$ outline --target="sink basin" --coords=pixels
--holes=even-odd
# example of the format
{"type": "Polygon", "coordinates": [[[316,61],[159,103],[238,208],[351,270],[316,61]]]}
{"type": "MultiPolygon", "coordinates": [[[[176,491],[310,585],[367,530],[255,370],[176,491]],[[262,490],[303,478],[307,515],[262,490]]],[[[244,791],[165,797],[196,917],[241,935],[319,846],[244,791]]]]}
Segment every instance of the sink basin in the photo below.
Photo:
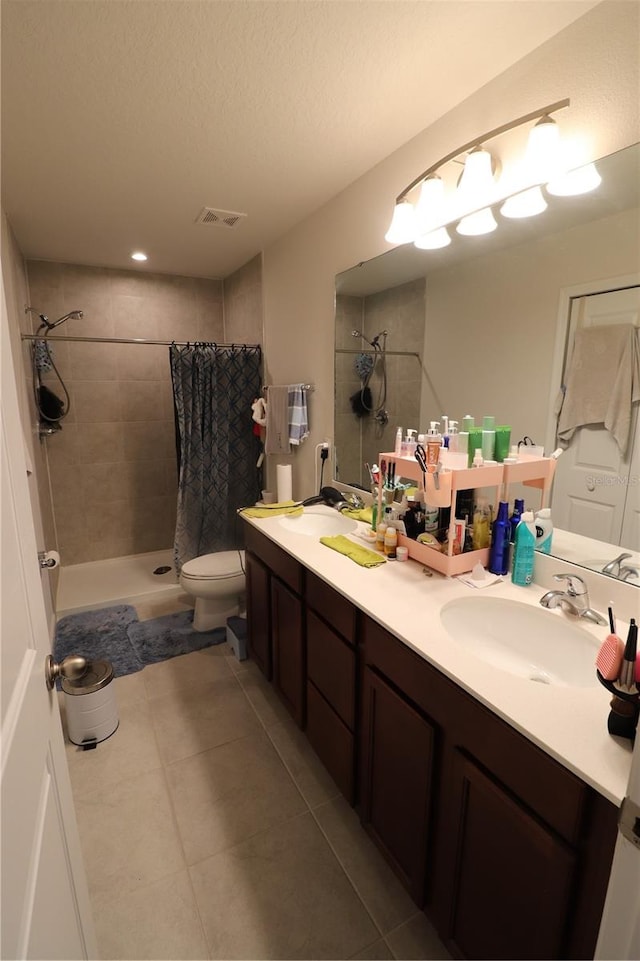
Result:
{"type": "Polygon", "coordinates": [[[548,684],[573,687],[594,687],[598,685],[595,666],[599,643],[596,638],[562,614],[557,614],[516,601],[499,598],[472,597],[458,599],[445,605],[441,612],[442,624],[453,640],[490,665],[509,674],[548,684]]]}
{"type": "Polygon", "coordinates": [[[302,535],[319,537],[346,534],[353,531],[357,528],[357,521],[343,516],[331,508],[323,508],[305,508],[302,514],[296,515],[285,515],[278,518],[279,522],[288,532],[302,535]]]}

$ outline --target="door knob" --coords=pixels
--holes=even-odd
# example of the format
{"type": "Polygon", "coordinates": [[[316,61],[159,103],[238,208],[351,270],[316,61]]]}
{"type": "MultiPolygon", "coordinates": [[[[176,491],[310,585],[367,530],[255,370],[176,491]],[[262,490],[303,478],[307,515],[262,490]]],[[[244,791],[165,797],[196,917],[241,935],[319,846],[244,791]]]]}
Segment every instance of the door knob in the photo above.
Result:
{"type": "Polygon", "coordinates": [[[45,677],[47,689],[52,690],[54,686],[56,678],[60,676],[70,679],[76,679],[81,677],[86,673],[88,666],[88,660],[82,655],[73,654],[65,657],[61,662],[57,663],[54,659],[52,655],[47,655],[45,662],[45,677]]]}

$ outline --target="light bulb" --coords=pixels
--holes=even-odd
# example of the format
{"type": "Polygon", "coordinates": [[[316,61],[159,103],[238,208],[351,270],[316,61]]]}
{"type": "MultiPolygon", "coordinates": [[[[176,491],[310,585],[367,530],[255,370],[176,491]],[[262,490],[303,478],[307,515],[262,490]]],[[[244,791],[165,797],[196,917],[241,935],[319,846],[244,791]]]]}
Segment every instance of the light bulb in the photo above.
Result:
{"type": "Polygon", "coordinates": [[[558,169],[560,157],[560,133],[556,122],[548,116],[543,116],[530,131],[528,139],[524,162],[530,179],[538,182],[548,180],[558,173],[558,169]]]}
{"type": "Polygon", "coordinates": [[[504,217],[511,218],[524,218],[537,215],[541,213],[547,208],[547,204],[539,187],[534,187],[519,193],[507,199],[501,208],[501,213],[504,217]]]}
{"type": "Polygon", "coordinates": [[[414,242],[415,247],[422,249],[439,249],[451,244],[451,238],[446,228],[442,227],[419,236],[414,242]]]}
{"type": "Polygon", "coordinates": [[[396,203],[391,223],[385,236],[385,240],[390,243],[397,244],[409,243],[415,239],[416,233],[415,210],[413,205],[407,200],[396,203]]]}
{"type": "Polygon", "coordinates": [[[423,181],[415,211],[416,225],[416,233],[420,235],[429,232],[431,228],[443,220],[444,185],[442,179],[438,176],[432,176],[423,181]]]}
{"type": "Polygon", "coordinates": [[[148,260],[147,255],[140,251],[136,251],[131,254],[131,259],[142,262],[148,260]]]}
{"type": "Polygon", "coordinates": [[[574,196],[589,192],[597,188],[601,182],[601,178],[594,163],[590,163],[579,168],[570,171],[561,176],[554,179],[547,184],[546,188],[549,193],[556,196],[574,196]]]}
{"type": "Polygon", "coordinates": [[[458,187],[458,192],[468,205],[475,205],[479,202],[486,202],[491,196],[494,187],[493,160],[491,154],[483,148],[476,148],[467,156],[458,187]]]}
{"type": "Polygon", "coordinates": [[[456,230],[459,234],[467,236],[476,236],[492,232],[497,228],[497,223],[490,208],[487,207],[463,218],[456,227],[456,230]]]}

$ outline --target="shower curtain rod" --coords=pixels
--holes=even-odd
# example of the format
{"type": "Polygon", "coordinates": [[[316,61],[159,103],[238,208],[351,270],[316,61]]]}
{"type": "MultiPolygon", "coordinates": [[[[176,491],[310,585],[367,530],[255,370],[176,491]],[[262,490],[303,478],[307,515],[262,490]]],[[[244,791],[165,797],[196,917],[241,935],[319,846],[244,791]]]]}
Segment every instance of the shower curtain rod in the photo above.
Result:
{"type": "MultiPolygon", "coordinates": [[[[58,341],[75,342],[89,342],[130,344],[185,347],[200,344],[211,344],[220,348],[244,347],[253,349],[262,347],[258,344],[222,343],[208,341],[190,341],[186,342],[159,340],[140,338],[114,338],[71,336],[46,337],[47,343],[54,343],[58,341]]],[[[34,334],[24,334],[20,334],[22,340],[44,340],[45,336],[34,334]]]]}
{"type": "Polygon", "coordinates": [[[368,349],[346,348],[336,348],[334,352],[339,353],[368,354],[403,356],[413,356],[420,360],[420,353],[413,351],[406,351],[382,350],[368,349]]]}

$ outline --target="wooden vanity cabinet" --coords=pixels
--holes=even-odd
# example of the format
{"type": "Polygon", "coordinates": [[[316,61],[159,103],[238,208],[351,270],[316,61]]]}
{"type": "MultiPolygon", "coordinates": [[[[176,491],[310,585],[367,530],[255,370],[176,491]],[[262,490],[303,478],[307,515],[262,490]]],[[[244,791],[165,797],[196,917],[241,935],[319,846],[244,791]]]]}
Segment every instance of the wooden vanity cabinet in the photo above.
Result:
{"type": "Polygon", "coordinates": [[[616,835],[617,809],[377,624],[365,616],[363,623],[364,692],[362,703],[361,821],[416,901],[434,921],[441,938],[455,958],[593,958],[616,835]]]}
{"type": "Polygon", "coordinates": [[[307,719],[306,734],[314,749],[350,804],[354,804],[356,797],[356,739],[357,703],[356,699],[357,679],[357,612],[353,605],[311,572],[307,572],[305,582],[307,657],[307,719]]]}
{"type": "Polygon", "coordinates": [[[301,596],[303,591],[303,568],[297,561],[253,527],[246,525],[245,530],[248,647],[250,655],[273,685],[299,727],[304,728],[306,716],[306,664],[303,609],[301,596]]]}

